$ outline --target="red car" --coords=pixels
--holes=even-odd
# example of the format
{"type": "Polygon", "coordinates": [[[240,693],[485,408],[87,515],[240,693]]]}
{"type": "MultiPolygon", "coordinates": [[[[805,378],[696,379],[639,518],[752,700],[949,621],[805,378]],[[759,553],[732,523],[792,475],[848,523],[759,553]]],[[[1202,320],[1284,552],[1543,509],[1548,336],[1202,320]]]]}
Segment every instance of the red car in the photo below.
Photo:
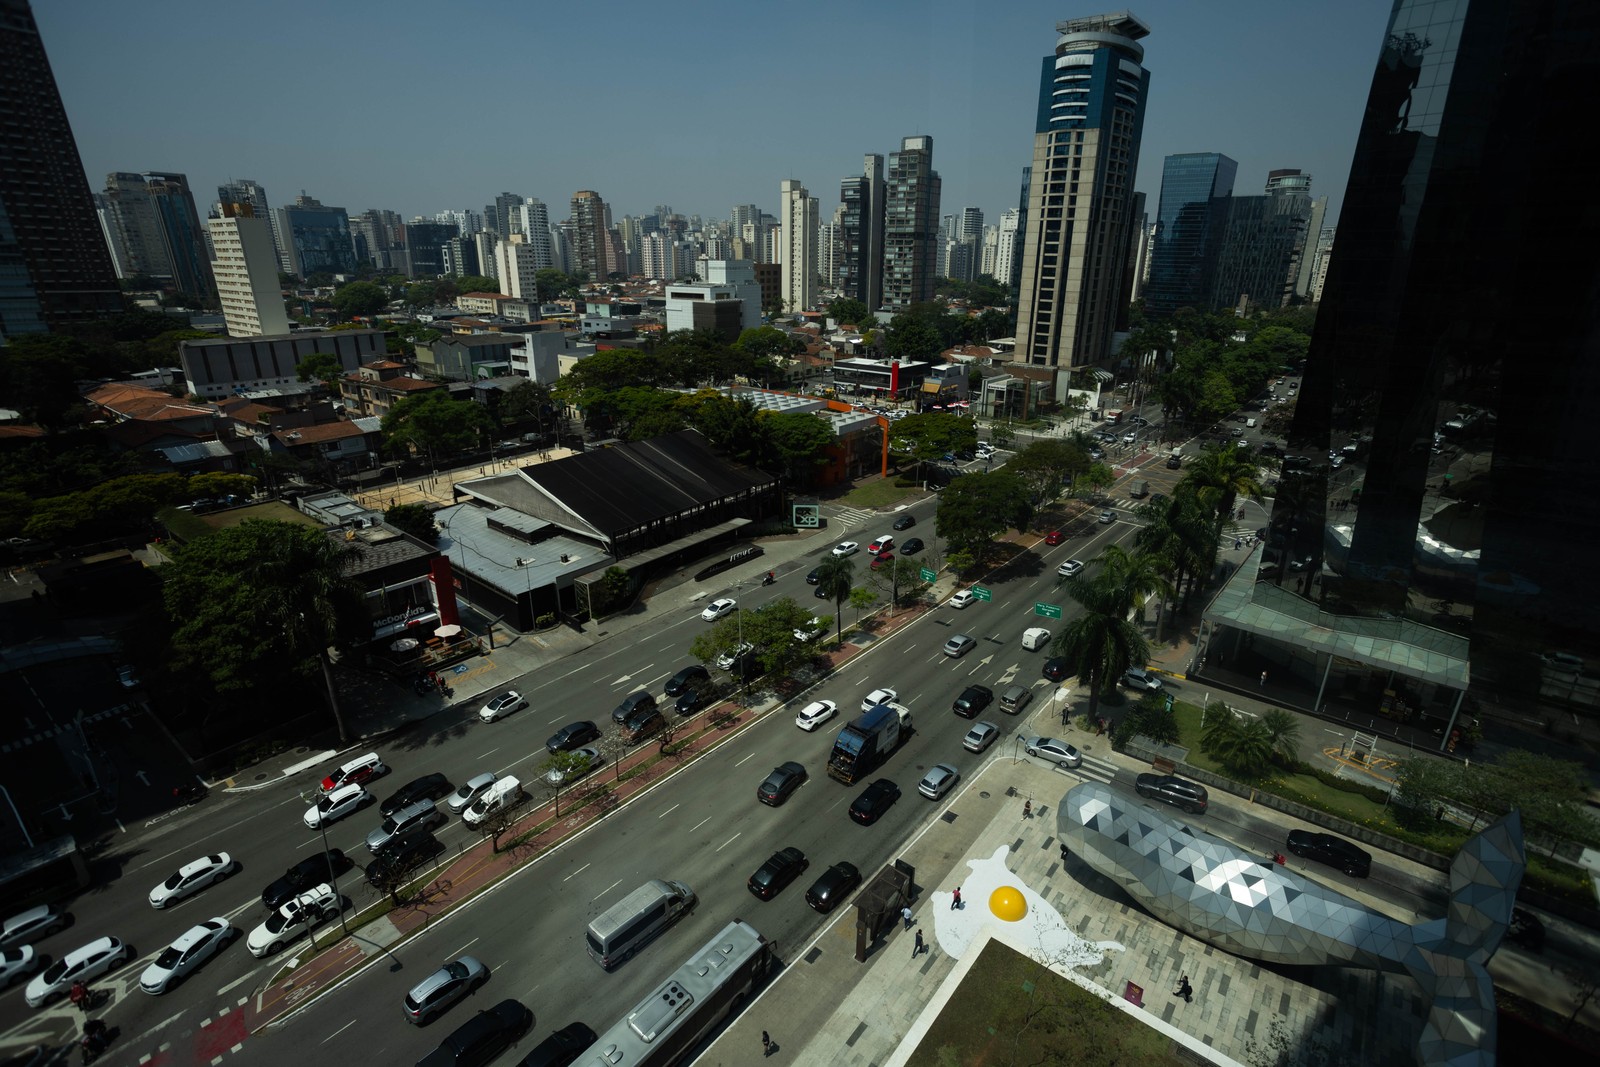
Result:
{"type": "Polygon", "coordinates": [[[871,569],[877,569],[882,565],[892,563],[895,558],[893,552],[885,551],[876,556],[871,563],[871,569]]]}
{"type": "Polygon", "coordinates": [[[1059,530],[1052,530],[1045,536],[1045,544],[1049,546],[1055,546],[1061,544],[1065,539],[1065,535],[1059,530]]]}

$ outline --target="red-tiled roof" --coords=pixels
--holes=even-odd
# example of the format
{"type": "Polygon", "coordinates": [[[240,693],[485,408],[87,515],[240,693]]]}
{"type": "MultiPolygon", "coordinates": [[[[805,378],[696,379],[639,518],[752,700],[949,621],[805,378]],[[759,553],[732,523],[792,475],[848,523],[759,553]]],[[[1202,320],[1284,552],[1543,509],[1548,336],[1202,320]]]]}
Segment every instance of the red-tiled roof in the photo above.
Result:
{"type": "Polygon", "coordinates": [[[288,447],[316,444],[362,436],[365,432],[353,421],[341,421],[273,431],[271,436],[288,447]]]}

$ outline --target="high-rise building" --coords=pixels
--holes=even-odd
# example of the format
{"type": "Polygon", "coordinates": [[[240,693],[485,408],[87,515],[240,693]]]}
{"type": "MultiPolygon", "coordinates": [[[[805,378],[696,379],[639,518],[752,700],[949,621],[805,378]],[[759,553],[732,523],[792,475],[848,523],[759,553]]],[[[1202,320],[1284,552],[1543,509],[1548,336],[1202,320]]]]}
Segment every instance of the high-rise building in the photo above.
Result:
{"type": "Polygon", "coordinates": [[[344,207],[326,206],[316,199],[301,193],[293,204],[278,208],[279,228],[293,272],[303,280],[316,273],[344,274],[354,272],[356,261],[349,218],[344,207]]]}
{"type": "Polygon", "coordinates": [[[1020,212],[1014,209],[1003,212],[997,229],[994,265],[989,271],[1001,284],[1009,286],[1015,281],[1014,269],[1021,250],[1020,231],[1020,212]]]}
{"type": "Polygon", "coordinates": [[[521,195],[508,192],[503,192],[495,198],[494,202],[485,206],[483,216],[483,228],[503,237],[515,231],[516,219],[512,210],[523,203],[524,199],[521,195]]]}
{"type": "Polygon", "coordinates": [[[754,224],[760,221],[761,212],[757,205],[753,204],[734,205],[730,213],[729,220],[729,230],[730,236],[743,236],[745,224],[754,224]]]}
{"type": "Polygon", "coordinates": [[[397,212],[385,209],[369,209],[348,220],[349,229],[356,262],[368,264],[382,269],[410,273],[409,262],[405,252],[405,226],[397,212]]]}
{"type": "Polygon", "coordinates": [[[499,239],[494,231],[484,230],[470,235],[475,257],[482,274],[498,279],[497,252],[497,243],[499,239]]]}
{"type": "MultiPolygon", "coordinates": [[[[842,228],[838,221],[836,212],[835,220],[818,226],[818,276],[822,284],[830,289],[838,288],[842,245],[841,236],[842,228]]],[[[710,246],[708,241],[708,256],[710,251],[710,246]]]]}
{"type": "Polygon", "coordinates": [[[437,212],[434,217],[434,222],[445,223],[453,223],[457,226],[458,234],[465,235],[476,232],[484,228],[482,215],[469,209],[461,210],[448,210],[437,212]]]}
{"type": "Polygon", "coordinates": [[[514,233],[496,242],[496,277],[499,282],[499,292],[518,299],[536,302],[541,298],[537,288],[537,272],[548,266],[538,248],[526,233],[514,233]]]}
{"type": "Polygon", "coordinates": [[[484,270],[478,256],[476,234],[451,238],[444,247],[446,272],[454,277],[481,276],[489,273],[484,270]]]}
{"type": "Polygon", "coordinates": [[[280,266],[270,224],[265,218],[255,216],[255,204],[222,202],[218,205],[220,216],[208,220],[215,257],[212,267],[228,334],[231,338],[288,335],[290,326],[278,277],[280,266]]]}
{"type": "Polygon", "coordinates": [[[609,244],[605,202],[597,193],[589,190],[582,190],[573,194],[571,201],[571,216],[573,225],[571,254],[573,271],[585,273],[591,281],[603,281],[607,272],[609,244]]]}
{"type": "Polygon", "coordinates": [[[1165,158],[1156,225],[1156,237],[1152,251],[1150,281],[1144,295],[1146,313],[1153,315],[1169,315],[1182,307],[1211,310],[1216,268],[1238,164],[1219,152],[1171,154],[1165,158]]]}
{"type": "Polygon", "coordinates": [[[1320,303],[1334,246],[1336,228],[1324,227],[1319,234],[1307,297],[1311,303],[1320,303]]]}
{"type": "Polygon", "coordinates": [[[527,198],[523,203],[514,207],[511,214],[513,229],[524,236],[525,242],[532,250],[537,269],[547,269],[556,265],[551,243],[549,218],[547,206],[538,198],[527,198]]]}
{"type": "Polygon", "coordinates": [[[884,211],[884,156],[868,154],[864,158],[863,175],[843,179],[841,186],[842,207],[840,288],[845,297],[860,300],[874,313],[882,306],[882,275],[884,211]]]}
{"type": "Polygon", "coordinates": [[[410,276],[421,279],[438,278],[446,273],[443,248],[449,240],[460,234],[454,223],[425,222],[420,219],[403,225],[404,244],[406,249],[410,276]]]}
{"type": "Polygon", "coordinates": [[[1130,243],[1131,211],[1143,122],[1150,82],[1139,41],[1150,33],[1148,26],[1127,11],[1059,22],[1056,51],[1043,59],[1031,167],[1025,172],[1026,202],[1018,283],[1020,289],[1016,365],[1027,377],[1055,376],[1056,397],[1064,397],[1066,380],[1054,371],[1107,362],[1122,306],[1124,271],[1130,243]]]}
{"type": "Polygon", "coordinates": [[[166,279],[178,291],[202,298],[216,293],[206,241],[195,202],[185,175],[165,172],[115,172],[107,176],[106,190],[100,201],[114,263],[123,277],[145,274],[166,279]]]}
{"type": "Polygon", "coordinates": [[[799,313],[810,309],[816,304],[816,282],[818,267],[818,237],[819,215],[818,203],[797,179],[784,179],[780,184],[782,267],[781,295],[787,311],[799,313]]]}
{"type": "MultiPolygon", "coordinates": [[[[1452,748],[1474,715],[1500,746],[1517,744],[1515,730],[1531,728],[1574,747],[1589,747],[1600,725],[1600,702],[1589,672],[1600,659],[1600,601],[1584,578],[1600,518],[1600,495],[1586,431],[1600,383],[1600,327],[1588,301],[1600,278],[1592,251],[1600,237],[1600,217],[1577,211],[1550,240],[1550,177],[1584,171],[1592,148],[1571,123],[1600,107],[1600,10],[1587,0],[1398,0],[1392,8],[1360,126],[1339,224],[1268,525],[1271,554],[1251,553],[1205,613],[1214,650],[1242,654],[1303,694],[1304,705],[1414,733],[1417,743],[1452,748]],[[1528,329],[1528,308],[1565,308],[1528,329]]],[[[1478,1033],[1494,1049],[1492,1004],[1478,1033]]],[[[1442,1048],[1435,1059],[1467,1062],[1457,1049],[1442,1048]]]]}
{"type": "Polygon", "coordinates": [[[940,177],[932,168],[933,138],[929,136],[903,137],[901,149],[889,155],[885,184],[885,207],[883,273],[883,306],[896,310],[933,299],[938,252],[937,241],[940,200],[940,177]]]}
{"type": "Polygon", "coordinates": [[[1310,195],[1310,176],[1297,171],[1271,171],[1263,196],[1231,196],[1224,201],[1225,211],[1204,307],[1211,309],[1233,306],[1238,309],[1283,307],[1295,297],[1304,257],[1309,275],[1309,256],[1304,256],[1314,214],[1321,223],[1317,203],[1310,195]]]}
{"type": "Polygon", "coordinates": [[[227,213],[222,210],[222,204],[250,204],[254,218],[266,221],[273,236],[274,249],[281,271],[287,272],[281,237],[278,232],[277,219],[271,208],[264,187],[251,179],[235,179],[218,186],[217,199],[213,213],[213,217],[227,217],[227,213]]]}
{"type": "Polygon", "coordinates": [[[32,11],[26,0],[0,0],[0,338],[50,329],[123,311],[122,297],[76,144],[32,11]]]}

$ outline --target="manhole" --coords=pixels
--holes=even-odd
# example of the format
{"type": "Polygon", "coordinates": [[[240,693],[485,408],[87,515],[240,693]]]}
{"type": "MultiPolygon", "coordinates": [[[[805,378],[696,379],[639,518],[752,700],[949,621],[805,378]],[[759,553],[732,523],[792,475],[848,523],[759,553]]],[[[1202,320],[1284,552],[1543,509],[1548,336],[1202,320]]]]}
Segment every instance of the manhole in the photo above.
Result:
{"type": "Polygon", "coordinates": [[[310,750],[308,746],[303,746],[294,750],[296,755],[304,754],[310,750]]]}
{"type": "Polygon", "coordinates": [[[977,795],[982,799],[989,799],[991,795],[988,790],[983,790],[977,795]]]}
{"type": "Polygon", "coordinates": [[[269,776],[265,773],[258,773],[253,777],[257,781],[261,781],[267,779],[269,776]]]}

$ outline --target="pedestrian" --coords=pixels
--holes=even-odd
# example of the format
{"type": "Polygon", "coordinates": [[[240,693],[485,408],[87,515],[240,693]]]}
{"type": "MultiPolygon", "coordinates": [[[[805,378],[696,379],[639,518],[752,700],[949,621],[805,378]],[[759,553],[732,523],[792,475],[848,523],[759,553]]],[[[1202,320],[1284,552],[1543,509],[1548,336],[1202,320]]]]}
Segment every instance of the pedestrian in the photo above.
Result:
{"type": "Polygon", "coordinates": [[[770,1056],[772,1049],[772,1043],[768,1033],[763,1029],[762,1034],[763,1053],[764,1057],[770,1056]]]}
{"type": "Polygon", "coordinates": [[[69,998],[72,1004],[86,1014],[89,1009],[88,1003],[89,997],[87,987],[80,981],[72,984],[69,994],[69,998]]]}
{"type": "Polygon", "coordinates": [[[1263,670],[1260,675],[1260,686],[1263,687],[1265,686],[1267,679],[1267,671],[1263,670]]]}
{"type": "Polygon", "coordinates": [[[1235,536],[1233,543],[1233,549],[1238,551],[1241,547],[1241,539],[1235,536]]]}
{"type": "Polygon", "coordinates": [[[913,952],[914,959],[924,951],[925,945],[922,930],[916,930],[913,952]]]}
{"type": "Polygon", "coordinates": [[[1029,800],[1025,800],[1024,811],[1023,815],[1025,819],[1032,819],[1031,799],[1029,800]]]}
{"type": "Polygon", "coordinates": [[[903,920],[905,929],[910,929],[913,924],[913,913],[909,906],[902,907],[901,916],[903,920]]]}
{"type": "Polygon", "coordinates": [[[1180,980],[1179,988],[1174,992],[1174,996],[1185,1000],[1187,1003],[1192,1001],[1192,987],[1186,974],[1183,974],[1180,980]]]}

